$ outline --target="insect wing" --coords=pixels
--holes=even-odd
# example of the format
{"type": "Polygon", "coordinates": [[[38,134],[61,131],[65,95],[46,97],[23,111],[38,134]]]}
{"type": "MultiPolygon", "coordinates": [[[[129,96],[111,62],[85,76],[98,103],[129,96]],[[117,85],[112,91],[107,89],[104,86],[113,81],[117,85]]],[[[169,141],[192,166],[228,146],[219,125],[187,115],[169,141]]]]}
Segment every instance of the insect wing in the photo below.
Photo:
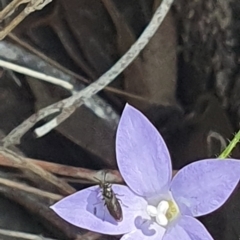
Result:
{"type": "Polygon", "coordinates": [[[116,194],[113,194],[111,199],[108,199],[106,202],[106,206],[110,214],[116,221],[121,222],[123,218],[121,205],[120,204],[118,200],[115,195],[116,194]]]}

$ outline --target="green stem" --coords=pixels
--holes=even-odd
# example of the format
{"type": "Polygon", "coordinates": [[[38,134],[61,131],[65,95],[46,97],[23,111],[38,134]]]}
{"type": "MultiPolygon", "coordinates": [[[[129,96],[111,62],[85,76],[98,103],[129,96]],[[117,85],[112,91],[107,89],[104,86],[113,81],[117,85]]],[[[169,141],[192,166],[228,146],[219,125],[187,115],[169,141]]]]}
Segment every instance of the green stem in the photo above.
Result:
{"type": "Polygon", "coordinates": [[[219,156],[218,158],[223,159],[227,158],[231,153],[236,146],[239,141],[240,143],[240,129],[237,134],[235,134],[234,138],[232,140],[224,150],[219,156]]]}

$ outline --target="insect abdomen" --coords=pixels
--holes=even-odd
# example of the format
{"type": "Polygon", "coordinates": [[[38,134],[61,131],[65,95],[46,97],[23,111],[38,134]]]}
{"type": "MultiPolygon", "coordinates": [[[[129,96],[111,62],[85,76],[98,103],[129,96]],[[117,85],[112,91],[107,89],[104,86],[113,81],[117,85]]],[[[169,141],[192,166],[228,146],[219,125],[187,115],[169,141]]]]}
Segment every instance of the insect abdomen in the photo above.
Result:
{"type": "Polygon", "coordinates": [[[123,217],[122,214],[122,209],[120,204],[118,200],[115,195],[114,193],[113,196],[111,199],[105,199],[106,206],[109,212],[115,220],[119,222],[122,221],[123,217]]]}

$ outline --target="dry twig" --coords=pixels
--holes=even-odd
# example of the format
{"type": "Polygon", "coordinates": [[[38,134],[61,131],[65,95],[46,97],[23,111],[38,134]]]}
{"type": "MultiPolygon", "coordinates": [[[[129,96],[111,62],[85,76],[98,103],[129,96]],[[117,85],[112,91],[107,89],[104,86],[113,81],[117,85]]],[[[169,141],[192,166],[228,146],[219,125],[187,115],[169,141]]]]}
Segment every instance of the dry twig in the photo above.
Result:
{"type": "MultiPolygon", "coordinates": [[[[57,175],[86,180],[90,183],[98,183],[95,178],[100,178],[102,174],[101,170],[99,171],[87,169],[86,168],[74,167],[60,164],[43,161],[34,159],[26,158],[25,159],[26,161],[32,164],[34,164],[42,168],[46,171],[50,172],[57,175]]],[[[107,170],[107,181],[114,183],[123,183],[123,180],[121,176],[117,170],[107,170]]],[[[4,166],[16,168],[25,168],[25,166],[21,165],[18,166],[0,153],[0,166],[4,166]]]]}
{"type": "Polygon", "coordinates": [[[42,236],[26,233],[15,231],[10,230],[0,229],[0,237],[1,235],[4,236],[11,237],[27,240],[55,240],[57,239],[47,238],[46,238],[42,236]]]}
{"type": "Polygon", "coordinates": [[[139,38],[132,46],[126,54],[109,70],[104,74],[96,81],[84,89],[78,92],[72,96],[68,98],[56,103],[49,106],[39,111],[26,120],[16,128],[7,136],[3,140],[5,147],[16,144],[20,143],[21,137],[32,127],[39,121],[50,115],[54,112],[60,112],[60,114],[52,120],[47,123],[43,126],[35,130],[38,137],[43,136],[61,123],[71,115],[77,108],[83,104],[85,100],[91,97],[100,91],[112,81],[137,57],[141,50],[145,47],[160,25],[168,12],[173,1],[174,0],[163,0],[161,4],[156,11],[151,21],[139,38]]]}
{"type": "MultiPolygon", "coordinates": [[[[57,175],[62,176],[71,177],[74,183],[74,179],[75,177],[76,181],[77,182],[81,182],[76,180],[80,179],[84,181],[81,183],[89,183],[91,184],[98,183],[96,179],[97,178],[101,178],[102,174],[102,170],[97,171],[84,168],[76,167],[69,166],[65,165],[38,160],[29,158],[25,158],[25,160],[38,166],[44,169],[45,170],[57,175]]],[[[120,171],[114,170],[109,170],[111,169],[107,170],[104,170],[108,172],[107,173],[106,180],[112,183],[116,183],[120,184],[124,183],[124,181],[122,177],[119,172],[120,171]]],[[[10,161],[7,158],[0,154],[0,166],[13,167],[20,167],[22,166],[17,166],[10,161]]],[[[178,172],[174,170],[173,172],[173,176],[178,172]]]]}
{"type": "MultiPolygon", "coordinates": [[[[88,85],[91,84],[91,81],[76,73],[71,70],[70,70],[63,66],[59,63],[45,55],[45,54],[34,48],[26,42],[25,42],[13,33],[8,33],[8,37],[20,46],[39,57],[40,58],[45,61],[49,64],[61,71],[72,78],[72,79],[76,79],[83,83],[88,85]]],[[[138,100],[139,101],[146,101],[146,99],[140,96],[113,87],[105,86],[104,90],[120,96],[126,97],[138,100]]],[[[64,81],[63,79],[57,78],[60,82],[64,81]]],[[[42,78],[38,78],[36,74],[35,76],[32,77],[40,79],[42,78]]],[[[47,79],[43,79],[41,80],[48,81],[47,79]]],[[[48,75],[46,76],[53,77],[49,75],[48,75]]],[[[56,83],[52,82],[50,82],[54,84],[56,83]]],[[[58,83],[55,84],[59,85],[58,83]]],[[[24,73],[24,74],[28,75],[25,73],[24,73]]]]}
{"type": "MultiPolygon", "coordinates": [[[[16,71],[24,73],[26,75],[30,75],[35,78],[41,78],[47,81],[66,88],[69,89],[71,86],[71,93],[75,92],[84,88],[85,86],[74,78],[65,73],[60,70],[55,68],[49,63],[39,57],[8,41],[0,41],[0,59],[5,60],[1,64],[6,68],[12,69],[16,71]]],[[[119,119],[119,115],[115,111],[107,102],[97,95],[95,95],[91,98],[88,98],[85,102],[86,107],[102,120],[99,122],[105,122],[111,128],[115,128],[118,123],[119,119]]],[[[33,91],[38,95],[37,89],[33,86],[33,91]]]]}
{"type": "Polygon", "coordinates": [[[35,214],[43,219],[42,224],[57,236],[64,234],[65,238],[63,239],[87,240],[85,239],[92,240],[98,239],[98,237],[102,235],[100,234],[85,231],[78,228],[68,223],[62,219],[57,216],[47,205],[31,194],[27,194],[21,190],[15,189],[15,191],[12,191],[12,188],[4,185],[0,185],[0,192],[4,194],[8,198],[19,204],[33,214],[35,214]]]}
{"type": "Polygon", "coordinates": [[[17,8],[21,5],[27,3],[29,3],[30,0],[15,0],[11,1],[2,11],[1,9],[0,16],[0,21],[4,20],[5,19],[14,13],[17,8]]]}
{"type": "Polygon", "coordinates": [[[2,178],[0,178],[0,185],[4,185],[9,187],[13,189],[13,190],[17,189],[27,193],[31,193],[35,195],[47,198],[51,200],[52,201],[58,201],[63,198],[63,196],[56,194],[48,192],[43,190],[28,186],[24,184],[18,183],[14,181],[2,178]]]}
{"type": "Polygon", "coordinates": [[[73,90],[73,85],[61,79],[44,74],[33,70],[25,67],[20,66],[16,64],[12,63],[8,61],[2,60],[0,58],[0,65],[1,67],[9,69],[22,74],[39,79],[57,85],[66,89],[70,91],[73,90]]]}
{"type": "Polygon", "coordinates": [[[31,13],[35,11],[40,10],[52,1],[53,0],[13,0],[12,2],[3,9],[0,13],[0,19],[1,21],[7,17],[12,14],[19,5],[27,3],[27,5],[22,12],[21,12],[4,28],[0,31],[0,40],[4,39],[7,35],[9,33],[20,23],[31,13]]]}
{"type": "Polygon", "coordinates": [[[26,159],[20,156],[12,151],[5,149],[0,148],[0,155],[7,159],[13,163],[13,165],[18,166],[16,167],[27,169],[31,171],[47,181],[55,186],[59,191],[61,193],[65,195],[67,195],[71,194],[75,192],[75,189],[68,184],[64,181],[60,179],[36,165],[32,162],[27,161],[26,159]]]}

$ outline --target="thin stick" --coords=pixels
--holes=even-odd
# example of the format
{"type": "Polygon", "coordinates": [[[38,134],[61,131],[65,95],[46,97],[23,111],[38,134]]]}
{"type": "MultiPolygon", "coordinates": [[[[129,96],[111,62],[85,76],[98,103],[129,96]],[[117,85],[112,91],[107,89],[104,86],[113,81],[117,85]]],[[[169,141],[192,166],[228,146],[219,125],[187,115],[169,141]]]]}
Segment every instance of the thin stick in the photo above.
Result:
{"type": "MultiPolygon", "coordinates": [[[[45,161],[28,158],[26,158],[26,161],[29,161],[46,170],[57,175],[69,177],[71,177],[72,182],[80,182],[76,179],[86,180],[81,183],[97,183],[96,178],[100,178],[101,175],[102,177],[102,170],[97,171],[84,168],[68,166],[66,165],[48,162],[45,161]],[[75,178],[76,180],[73,179],[75,178]]],[[[120,171],[107,169],[107,180],[108,182],[121,184],[125,182],[124,181],[122,177],[119,172],[120,171]]],[[[0,166],[15,167],[20,167],[22,166],[17,166],[15,165],[6,158],[0,154],[0,166]]],[[[173,177],[177,172],[178,171],[174,170],[173,169],[173,177]]]]}
{"type": "Polygon", "coordinates": [[[47,198],[54,201],[58,201],[63,198],[63,196],[56,194],[52,193],[39,189],[29,186],[19,183],[18,183],[14,181],[2,178],[0,178],[0,185],[4,185],[10,187],[14,190],[14,189],[18,189],[23,191],[25,192],[32,193],[32,194],[47,198]]]}
{"type": "Polygon", "coordinates": [[[12,191],[12,188],[8,187],[9,186],[0,185],[0,192],[4,194],[8,198],[24,207],[26,209],[33,214],[35,214],[40,217],[42,224],[54,234],[57,236],[64,234],[63,239],[87,240],[93,240],[97,239],[100,235],[96,233],[89,232],[85,233],[86,231],[76,227],[70,224],[57,216],[48,206],[33,195],[25,193],[19,190],[12,191]]]}
{"type": "MultiPolygon", "coordinates": [[[[48,162],[40,160],[25,158],[26,161],[30,163],[34,164],[42,168],[46,171],[62,176],[66,176],[68,177],[86,180],[90,183],[96,183],[95,178],[100,176],[102,175],[102,171],[91,170],[84,168],[75,167],[54,163],[48,162]]],[[[109,181],[113,183],[122,183],[124,182],[121,176],[117,170],[106,170],[108,174],[107,179],[109,181]]],[[[0,153],[0,166],[4,166],[16,168],[25,168],[25,166],[23,165],[17,165],[12,161],[11,161],[5,156],[0,153]]]]}
{"type": "Polygon", "coordinates": [[[19,5],[30,2],[32,0],[14,0],[8,4],[4,9],[0,11],[0,21],[4,20],[7,16],[8,18],[11,13],[14,13],[15,10],[19,5]]]}
{"type": "Polygon", "coordinates": [[[20,66],[16,64],[11,63],[0,59],[0,65],[1,67],[9,69],[19,73],[24,74],[28,76],[34,77],[34,78],[38,79],[54,84],[62,87],[68,90],[73,90],[73,85],[61,79],[50,76],[36,71],[30,69],[25,67],[20,66]]]}
{"type": "MultiPolygon", "coordinates": [[[[97,171],[84,168],[68,166],[60,164],[46,162],[44,161],[29,159],[29,158],[26,160],[36,163],[36,165],[40,166],[46,170],[58,175],[87,180],[92,183],[96,183],[96,176],[101,176],[102,174],[102,170],[97,171]]],[[[108,169],[106,170],[107,174],[107,180],[113,183],[122,183],[124,182],[120,174],[117,170],[112,170],[108,169]]]]}
{"type": "MultiPolygon", "coordinates": [[[[51,59],[27,43],[18,38],[15,34],[11,32],[11,33],[8,34],[8,37],[14,41],[19,45],[21,46],[45,61],[56,68],[60,70],[64,73],[72,77],[73,78],[75,78],[85,84],[89,84],[92,82],[91,81],[76,73],[68,69],[52,59],[51,59]]],[[[146,101],[146,99],[142,97],[125,91],[112,87],[106,86],[104,90],[120,96],[123,96],[141,101],[146,101]]],[[[64,80],[59,79],[59,80],[64,81],[64,80]]]]}
{"type": "MultiPolygon", "coordinates": [[[[38,0],[32,1],[28,0],[30,1],[23,1],[23,3],[28,2],[29,2],[23,11],[18,14],[7,26],[0,31],[0,40],[4,39],[7,35],[10,32],[20,23],[31,13],[35,11],[40,10],[52,1],[53,0],[38,0]]],[[[14,5],[10,6],[13,7],[14,7],[14,5]]],[[[11,10],[15,10],[14,8],[11,10]]],[[[6,10],[9,11],[9,10],[10,9],[6,10]]]]}
{"type": "Polygon", "coordinates": [[[57,240],[55,239],[49,238],[45,238],[45,237],[32,234],[20,232],[16,231],[0,229],[0,235],[22,239],[29,240],[57,240]]]}
{"type": "Polygon", "coordinates": [[[31,171],[39,176],[52,184],[58,189],[60,193],[64,195],[68,195],[74,193],[76,190],[68,184],[62,180],[57,178],[57,177],[46,171],[40,167],[36,165],[32,162],[27,161],[25,158],[21,157],[12,151],[5,149],[0,148],[0,154],[6,158],[13,163],[13,165],[19,166],[25,169],[27,169],[31,171]]]}
{"type": "Polygon", "coordinates": [[[125,68],[129,66],[132,61],[137,57],[140,52],[147,44],[151,38],[155,33],[167,14],[173,1],[174,0],[163,0],[161,4],[156,11],[151,21],[137,41],[136,41],[124,56],[109,70],[104,74],[96,81],[82,90],[72,96],[57,103],[51,105],[39,111],[26,120],[6,136],[3,141],[5,147],[15,144],[19,144],[21,138],[29,129],[35,125],[35,123],[49,115],[49,111],[58,109],[61,113],[55,118],[43,126],[35,130],[38,137],[40,137],[47,133],[57,126],[70,116],[76,109],[83,104],[85,100],[91,97],[100,91],[106,86],[114,80],[125,68]]]}

